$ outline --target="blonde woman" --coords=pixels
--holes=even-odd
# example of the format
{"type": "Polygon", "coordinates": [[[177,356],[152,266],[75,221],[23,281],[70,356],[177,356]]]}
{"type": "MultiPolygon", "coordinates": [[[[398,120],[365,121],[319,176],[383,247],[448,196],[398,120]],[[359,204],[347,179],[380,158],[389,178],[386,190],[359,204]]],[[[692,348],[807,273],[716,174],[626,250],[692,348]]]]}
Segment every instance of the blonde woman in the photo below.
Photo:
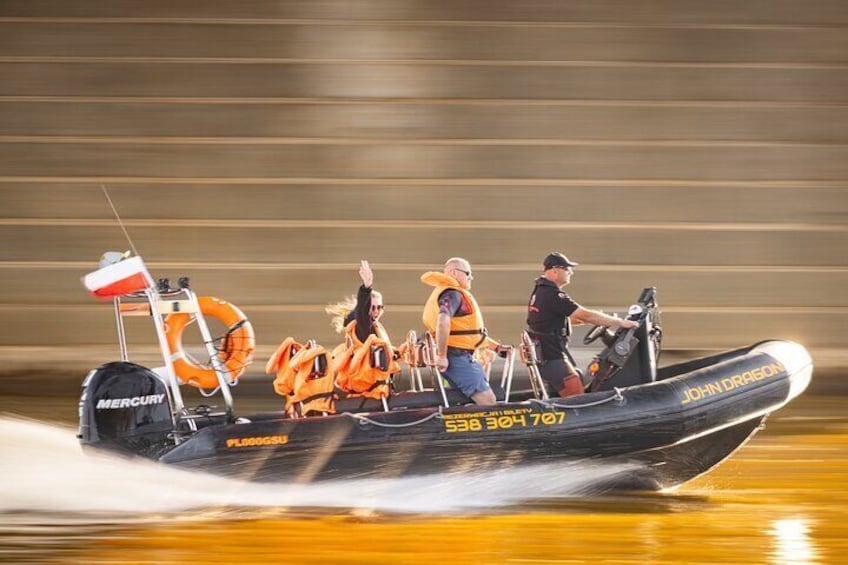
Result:
{"type": "Polygon", "coordinates": [[[388,409],[385,401],[391,394],[391,375],[400,372],[400,367],[396,361],[400,354],[392,346],[388,334],[380,321],[384,310],[382,294],[372,289],[373,281],[373,274],[367,261],[362,260],[359,272],[362,282],[356,297],[350,297],[339,303],[327,307],[326,311],[333,315],[333,325],[338,333],[342,333],[346,336],[345,343],[340,345],[333,351],[334,367],[336,371],[336,386],[345,393],[384,400],[384,409],[388,409]],[[381,351],[383,355],[376,355],[381,351]]]}
{"type": "Polygon", "coordinates": [[[355,297],[351,296],[340,302],[327,306],[324,310],[332,316],[332,324],[337,333],[347,333],[361,344],[365,342],[372,333],[388,341],[388,334],[379,321],[384,311],[383,295],[372,288],[374,277],[368,261],[362,260],[360,266],[359,273],[362,283],[355,297]]]}

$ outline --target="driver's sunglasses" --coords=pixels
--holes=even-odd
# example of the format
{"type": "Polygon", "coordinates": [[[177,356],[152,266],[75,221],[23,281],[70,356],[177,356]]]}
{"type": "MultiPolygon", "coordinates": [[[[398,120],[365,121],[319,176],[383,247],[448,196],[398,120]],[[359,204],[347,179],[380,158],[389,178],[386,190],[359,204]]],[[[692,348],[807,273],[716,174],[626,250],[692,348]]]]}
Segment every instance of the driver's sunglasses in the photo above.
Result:
{"type": "Polygon", "coordinates": [[[471,271],[467,271],[457,268],[456,269],[456,270],[465,274],[469,279],[473,279],[473,275],[471,271]]]}
{"type": "Polygon", "coordinates": [[[563,270],[570,274],[572,274],[574,273],[574,269],[571,267],[557,266],[556,268],[563,270]]]}
{"type": "Polygon", "coordinates": [[[384,305],[378,305],[372,304],[371,307],[371,309],[380,311],[384,310],[384,305]]]}

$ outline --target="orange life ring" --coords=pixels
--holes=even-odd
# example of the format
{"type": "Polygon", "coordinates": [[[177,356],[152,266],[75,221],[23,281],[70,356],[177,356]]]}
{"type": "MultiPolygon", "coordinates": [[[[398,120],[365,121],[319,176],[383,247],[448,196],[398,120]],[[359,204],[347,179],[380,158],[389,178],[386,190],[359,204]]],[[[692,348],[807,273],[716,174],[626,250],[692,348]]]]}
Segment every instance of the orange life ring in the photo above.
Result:
{"type": "MultiPolygon", "coordinates": [[[[228,372],[231,384],[244,373],[246,368],[252,361],[255,348],[255,335],[252,326],[243,312],[233,304],[215,297],[198,297],[198,303],[202,314],[206,317],[214,317],[224,324],[228,330],[219,349],[219,357],[228,372]]],[[[191,315],[186,313],[172,313],[165,318],[167,341],[170,349],[175,373],[182,382],[201,388],[214,388],[219,386],[217,375],[213,368],[198,365],[188,358],[182,346],[182,333],[191,320],[191,315]]]]}

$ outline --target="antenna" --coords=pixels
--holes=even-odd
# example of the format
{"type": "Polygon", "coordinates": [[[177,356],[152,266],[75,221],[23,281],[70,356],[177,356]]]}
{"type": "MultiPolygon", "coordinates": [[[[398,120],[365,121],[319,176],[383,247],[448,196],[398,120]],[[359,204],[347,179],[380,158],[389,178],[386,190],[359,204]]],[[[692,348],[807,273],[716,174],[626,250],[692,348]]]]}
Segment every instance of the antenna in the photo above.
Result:
{"type": "Polygon", "coordinates": [[[101,188],[125,236],[128,241],[133,252],[137,257],[139,254],[122,221],[105,185],[101,184],[101,188]]]}

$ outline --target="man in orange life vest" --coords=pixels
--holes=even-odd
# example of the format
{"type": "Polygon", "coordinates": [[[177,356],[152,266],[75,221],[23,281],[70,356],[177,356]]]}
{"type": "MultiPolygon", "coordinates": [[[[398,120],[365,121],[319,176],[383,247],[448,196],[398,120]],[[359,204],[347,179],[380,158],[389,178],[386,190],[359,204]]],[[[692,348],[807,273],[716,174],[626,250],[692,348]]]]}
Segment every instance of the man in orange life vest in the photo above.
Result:
{"type": "Polygon", "coordinates": [[[572,322],[598,325],[614,328],[629,328],[638,326],[637,322],[617,318],[598,311],[582,307],[560,289],[570,282],[574,267],[579,264],[571,261],[562,253],[549,253],[543,261],[544,272],[535,282],[528,306],[527,326],[532,339],[541,344],[542,356],[539,368],[540,373],[550,393],[557,392],[561,398],[583,393],[583,385],[574,365],[574,360],[567,348],[572,322]]]}
{"type": "Polygon", "coordinates": [[[482,346],[502,354],[510,350],[510,346],[501,345],[488,337],[479,307],[470,291],[473,275],[469,261],[455,256],[447,261],[442,273],[433,271],[423,274],[420,281],[434,288],[425,306],[423,320],[426,327],[435,337],[437,346],[437,368],[452,385],[479,405],[495,405],[496,398],[487,381],[482,366],[473,359],[474,351],[482,346]]]}

